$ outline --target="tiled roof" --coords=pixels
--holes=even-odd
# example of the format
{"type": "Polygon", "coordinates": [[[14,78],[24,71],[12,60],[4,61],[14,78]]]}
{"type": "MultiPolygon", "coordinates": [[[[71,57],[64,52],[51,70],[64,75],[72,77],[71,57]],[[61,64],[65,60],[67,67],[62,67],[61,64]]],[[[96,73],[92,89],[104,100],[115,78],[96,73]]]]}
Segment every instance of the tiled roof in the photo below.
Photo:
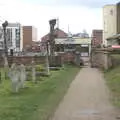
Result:
{"type": "MultiPolygon", "coordinates": [[[[54,32],[54,33],[56,36],[56,38],[66,38],[67,37],[67,33],[66,33],[62,30],[58,28],[56,28],[54,32]]],[[[51,33],[48,33],[48,34],[42,37],[41,40],[43,42],[45,42],[49,40],[49,34],[51,33]]]]}

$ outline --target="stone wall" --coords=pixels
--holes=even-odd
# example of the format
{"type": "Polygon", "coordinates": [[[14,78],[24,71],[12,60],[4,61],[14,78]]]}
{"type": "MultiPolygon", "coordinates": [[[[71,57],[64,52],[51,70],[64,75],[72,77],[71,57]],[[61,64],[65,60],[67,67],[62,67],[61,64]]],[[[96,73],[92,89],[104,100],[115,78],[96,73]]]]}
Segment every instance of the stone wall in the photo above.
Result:
{"type": "Polygon", "coordinates": [[[91,63],[91,67],[96,67],[104,69],[108,69],[108,68],[112,67],[111,55],[110,57],[111,53],[110,52],[104,51],[99,51],[95,50],[91,52],[91,60],[90,58],[91,63]]]}
{"type": "Polygon", "coordinates": [[[74,63],[75,59],[75,54],[74,54],[71,52],[68,52],[64,53],[59,53],[59,55],[63,58],[61,58],[63,62],[64,60],[64,63],[74,63]]]}

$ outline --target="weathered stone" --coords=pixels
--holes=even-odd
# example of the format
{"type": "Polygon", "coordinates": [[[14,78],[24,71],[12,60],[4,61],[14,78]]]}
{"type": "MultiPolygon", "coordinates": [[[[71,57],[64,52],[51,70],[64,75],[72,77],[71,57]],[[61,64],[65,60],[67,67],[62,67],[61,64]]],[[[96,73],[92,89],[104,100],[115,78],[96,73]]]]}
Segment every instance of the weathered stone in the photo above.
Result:
{"type": "Polygon", "coordinates": [[[32,61],[32,80],[35,84],[36,80],[36,71],[34,61],[32,61]]]}
{"type": "Polygon", "coordinates": [[[24,88],[24,83],[26,79],[26,72],[25,67],[22,63],[19,67],[20,71],[20,88],[24,88]]]}
{"type": "Polygon", "coordinates": [[[46,58],[45,67],[46,74],[49,75],[50,75],[49,65],[49,61],[47,56],[46,58]]]}
{"type": "Polygon", "coordinates": [[[12,91],[14,92],[18,92],[19,90],[19,83],[20,81],[19,80],[20,76],[18,66],[17,68],[16,64],[12,64],[11,68],[9,72],[9,76],[12,82],[12,91]]]}
{"type": "Polygon", "coordinates": [[[14,62],[14,65],[13,63],[9,71],[9,75],[8,73],[10,80],[11,78],[12,84],[12,91],[15,92],[19,92],[20,87],[21,88],[24,88],[24,83],[26,79],[26,74],[25,67],[22,63],[20,66],[17,66],[14,62]]]}

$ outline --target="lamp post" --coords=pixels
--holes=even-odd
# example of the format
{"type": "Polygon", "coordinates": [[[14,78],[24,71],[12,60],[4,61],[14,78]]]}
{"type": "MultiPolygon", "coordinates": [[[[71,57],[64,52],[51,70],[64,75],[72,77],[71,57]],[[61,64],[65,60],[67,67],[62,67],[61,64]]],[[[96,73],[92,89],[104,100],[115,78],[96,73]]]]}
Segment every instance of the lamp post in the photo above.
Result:
{"type": "Polygon", "coordinates": [[[4,49],[5,55],[7,58],[8,54],[7,41],[6,38],[6,27],[8,26],[8,22],[6,21],[1,25],[3,26],[4,38],[4,49]]]}

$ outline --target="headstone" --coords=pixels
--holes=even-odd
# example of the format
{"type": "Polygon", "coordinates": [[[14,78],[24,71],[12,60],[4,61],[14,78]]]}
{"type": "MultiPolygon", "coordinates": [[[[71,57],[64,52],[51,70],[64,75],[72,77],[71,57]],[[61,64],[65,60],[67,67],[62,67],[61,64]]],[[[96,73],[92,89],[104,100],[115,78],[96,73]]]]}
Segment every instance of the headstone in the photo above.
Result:
{"type": "Polygon", "coordinates": [[[36,80],[36,71],[34,63],[34,61],[32,61],[32,80],[35,84],[36,80]]]}
{"type": "Polygon", "coordinates": [[[20,80],[19,82],[20,76],[20,72],[18,66],[16,64],[12,64],[12,65],[9,72],[9,76],[12,82],[12,90],[15,94],[16,93],[19,91],[19,84],[20,80]]]}
{"type": "Polygon", "coordinates": [[[46,74],[49,75],[50,75],[49,65],[49,61],[47,56],[46,58],[45,65],[46,74]]]}
{"type": "Polygon", "coordinates": [[[19,67],[20,71],[20,88],[24,88],[24,83],[26,79],[26,72],[25,67],[22,63],[19,67]]]}
{"type": "Polygon", "coordinates": [[[23,64],[19,65],[17,65],[14,63],[13,65],[12,63],[11,69],[10,67],[9,74],[8,75],[12,82],[12,91],[15,93],[19,92],[20,87],[21,88],[24,88],[24,83],[26,79],[26,75],[25,66],[23,64]]]}

